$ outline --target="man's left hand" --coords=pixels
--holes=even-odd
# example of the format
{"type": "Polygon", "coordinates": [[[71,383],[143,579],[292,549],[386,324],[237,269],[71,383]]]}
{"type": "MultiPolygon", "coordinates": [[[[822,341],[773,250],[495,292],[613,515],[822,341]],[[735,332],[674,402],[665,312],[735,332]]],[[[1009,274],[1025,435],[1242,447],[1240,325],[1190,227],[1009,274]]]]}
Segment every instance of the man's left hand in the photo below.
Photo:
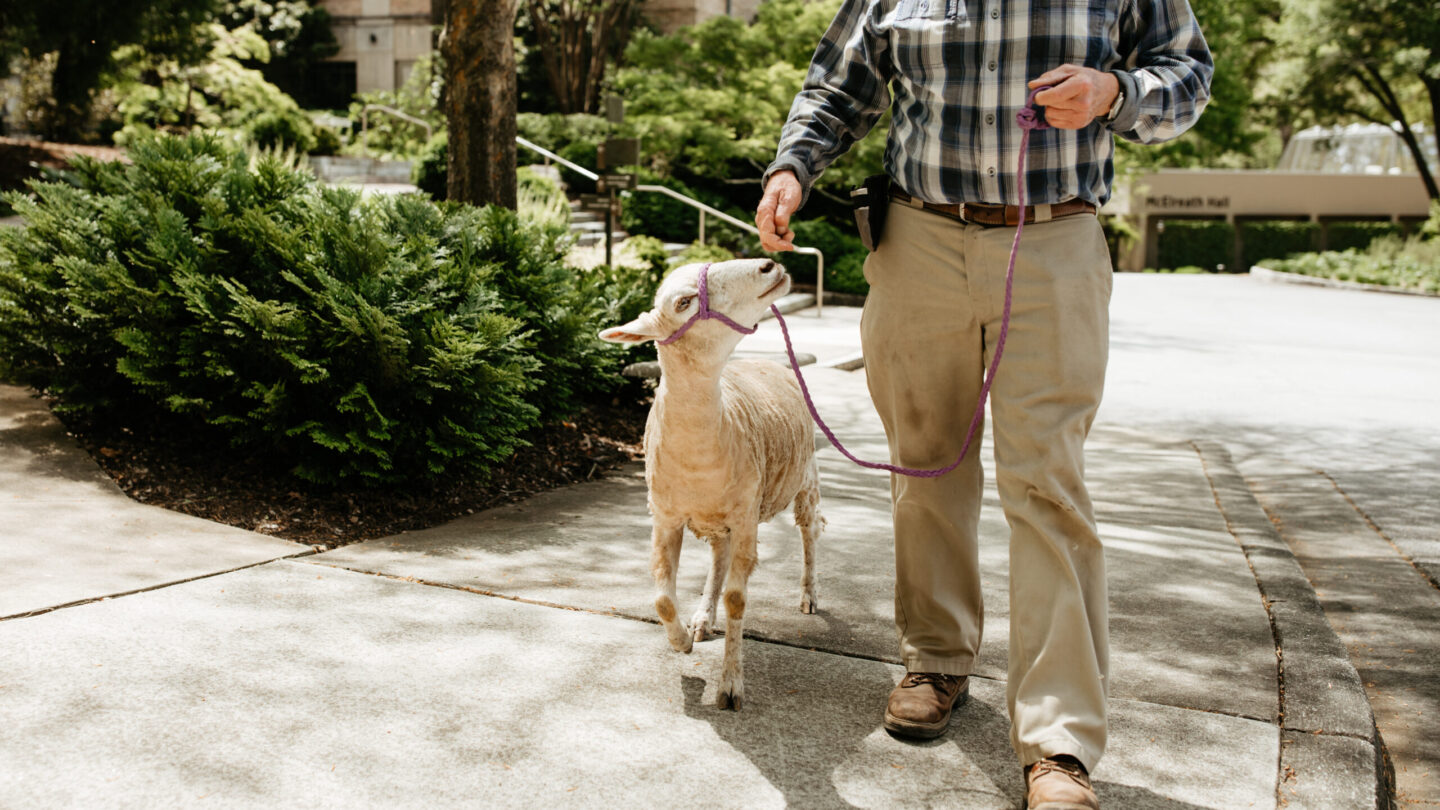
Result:
{"type": "Polygon", "coordinates": [[[1073,130],[1086,127],[1095,119],[1108,113],[1119,92],[1119,82],[1112,74],[1077,65],[1065,64],[1046,72],[1028,84],[1031,89],[1049,85],[1050,89],[1036,95],[1035,104],[1045,107],[1045,120],[1052,127],[1073,130]]]}

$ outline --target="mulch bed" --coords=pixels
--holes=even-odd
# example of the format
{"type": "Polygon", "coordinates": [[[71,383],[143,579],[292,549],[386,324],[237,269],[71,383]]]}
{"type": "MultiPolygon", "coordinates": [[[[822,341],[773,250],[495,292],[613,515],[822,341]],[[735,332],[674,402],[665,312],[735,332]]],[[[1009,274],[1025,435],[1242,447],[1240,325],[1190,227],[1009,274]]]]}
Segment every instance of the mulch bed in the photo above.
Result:
{"type": "Polygon", "coordinates": [[[55,143],[0,137],[0,189],[18,189],[23,187],[23,180],[41,175],[39,167],[62,169],[68,165],[69,159],[77,155],[84,155],[104,161],[125,160],[123,150],[113,147],[55,143]]]}
{"type": "Polygon", "coordinates": [[[443,524],[452,519],[523,499],[543,491],[596,478],[642,456],[641,444],[648,404],[617,401],[590,407],[571,421],[545,426],[528,437],[531,443],[485,481],[459,477],[400,487],[339,489],[320,487],[288,478],[256,458],[216,452],[215,448],[190,445],[160,430],[67,422],[68,431],[118,485],[134,500],[257,532],[328,548],[443,524]]]}

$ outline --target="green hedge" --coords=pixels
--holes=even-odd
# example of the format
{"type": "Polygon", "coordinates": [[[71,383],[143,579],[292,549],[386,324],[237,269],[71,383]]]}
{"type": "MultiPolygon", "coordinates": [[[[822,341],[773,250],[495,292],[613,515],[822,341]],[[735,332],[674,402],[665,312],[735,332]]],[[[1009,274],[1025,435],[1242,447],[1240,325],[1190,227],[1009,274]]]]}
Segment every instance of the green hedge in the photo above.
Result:
{"type": "Polygon", "coordinates": [[[1213,270],[1221,264],[1234,272],[1234,227],[1225,221],[1193,220],[1166,220],[1159,234],[1157,267],[1162,270],[1194,265],[1213,270]]]}
{"type": "Polygon", "coordinates": [[[309,480],[382,483],[459,471],[480,472],[507,460],[537,423],[571,414],[589,396],[613,387],[622,355],[594,337],[635,294],[611,278],[573,273],[561,264],[560,232],[527,224],[505,209],[433,204],[416,195],[361,197],[356,191],[322,187],[306,172],[287,169],[274,159],[249,160],[209,137],[141,139],[130,150],[131,165],[77,159],[66,182],[31,182],[31,196],[12,193],[5,198],[27,219],[27,229],[0,229],[0,372],[57,397],[57,410],[122,420],[139,414],[282,462],[293,474],[309,480]]]}
{"type": "Polygon", "coordinates": [[[1270,259],[1282,259],[1294,254],[1313,252],[1319,248],[1320,227],[1318,223],[1287,221],[1244,222],[1241,227],[1244,255],[1241,265],[1235,271],[1244,273],[1252,266],[1270,259]]]}
{"type": "Polygon", "coordinates": [[[1327,225],[1327,250],[1339,252],[1354,248],[1362,251],[1366,249],[1377,239],[1384,237],[1399,237],[1402,233],[1402,228],[1397,224],[1389,222],[1334,222],[1327,225]]]}

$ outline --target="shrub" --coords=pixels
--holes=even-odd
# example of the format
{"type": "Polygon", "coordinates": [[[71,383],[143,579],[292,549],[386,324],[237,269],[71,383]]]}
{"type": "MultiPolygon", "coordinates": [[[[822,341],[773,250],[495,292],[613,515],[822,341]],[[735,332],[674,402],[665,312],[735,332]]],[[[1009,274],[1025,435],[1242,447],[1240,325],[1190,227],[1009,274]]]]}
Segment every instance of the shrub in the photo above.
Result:
{"type": "Polygon", "coordinates": [[[480,473],[507,460],[535,424],[571,413],[583,396],[613,385],[620,355],[593,338],[614,302],[606,288],[576,280],[562,264],[555,233],[526,224],[506,209],[432,204],[415,195],[361,197],[353,190],[320,187],[308,173],[287,169],[271,157],[251,163],[212,137],[142,139],[129,150],[133,165],[76,159],[69,183],[31,182],[32,197],[12,193],[6,199],[26,216],[28,228],[0,230],[0,351],[16,378],[57,397],[57,410],[119,418],[135,413],[275,459],[306,480],[381,483],[458,471],[480,473]]]}
{"type": "Polygon", "coordinates": [[[862,249],[860,252],[847,253],[832,265],[827,265],[825,272],[825,287],[826,291],[868,295],[869,285],[863,274],[864,263],[868,253],[862,249]]]}
{"type": "Polygon", "coordinates": [[[663,276],[670,266],[670,256],[663,242],[657,238],[646,236],[633,236],[622,242],[622,254],[634,258],[634,263],[643,268],[648,268],[655,276],[654,282],[658,285],[661,276],[663,276]]]}
{"type": "Polygon", "coordinates": [[[1383,237],[1376,240],[1364,252],[1354,249],[1338,252],[1300,254],[1289,259],[1267,262],[1268,267],[1281,271],[1351,282],[1397,287],[1440,294],[1440,240],[1417,238],[1402,240],[1397,237],[1383,237]]]}
{"type": "Polygon", "coordinates": [[[420,190],[436,200],[446,200],[448,193],[448,140],[447,133],[442,131],[432,138],[412,166],[412,182],[420,190]]]}
{"type": "MultiPolygon", "coordinates": [[[[866,252],[858,236],[853,233],[853,227],[846,229],[822,220],[797,220],[791,222],[796,235],[793,243],[798,247],[815,247],[823,253],[826,267],[826,287],[832,291],[855,292],[868,292],[868,287],[854,264],[856,256],[862,267],[866,252]],[[857,276],[860,284],[854,283],[857,276]]],[[[816,261],[812,256],[804,254],[787,254],[782,261],[796,276],[797,281],[814,284],[815,279],[816,261]]]]}
{"type": "Polygon", "coordinates": [[[309,152],[319,143],[314,134],[314,127],[308,118],[291,110],[280,111],[266,110],[258,113],[246,123],[246,132],[250,142],[262,148],[271,148],[275,147],[292,148],[300,152],[309,152]]]}
{"type": "MultiPolygon", "coordinates": [[[[693,242],[698,238],[699,210],[660,193],[650,192],[632,192],[624,198],[620,223],[627,232],[657,237],[665,241],[685,243],[693,242]]],[[[662,178],[649,169],[639,169],[639,184],[663,186],[715,207],[722,205],[724,201],[698,191],[675,178],[662,178]]],[[[718,225],[718,221],[711,217],[709,224],[718,225]]]]}
{"type": "Polygon", "coordinates": [[[336,155],[340,151],[343,141],[338,131],[334,128],[326,125],[317,124],[313,127],[316,143],[315,147],[311,149],[310,154],[324,156],[336,155]]]}
{"type": "Polygon", "coordinates": [[[1378,238],[1389,236],[1399,236],[1401,232],[1400,225],[1388,222],[1335,222],[1328,225],[1326,250],[1340,252],[1353,248],[1363,251],[1378,238]]]}
{"type": "Polygon", "coordinates": [[[1234,252],[1234,227],[1227,222],[1215,220],[1167,220],[1163,224],[1158,241],[1158,264],[1160,269],[1169,269],[1189,265],[1197,265],[1212,269],[1221,264],[1236,272],[1234,252]]]}
{"type": "Polygon", "coordinates": [[[674,258],[674,263],[678,265],[700,263],[722,262],[736,258],[734,253],[721,246],[694,241],[674,258]]]}
{"type": "Polygon", "coordinates": [[[1271,222],[1246,222],[1241,225],[1244,254],[1241,266],[1236,268],[1237,272],[1248,271],[1249,267],[1268,259],[1283,258],[1298,253],[1313,252],[1318,248],[1320,229],[1319,223],[1307,222],[1275,221],[1271,222]]]}

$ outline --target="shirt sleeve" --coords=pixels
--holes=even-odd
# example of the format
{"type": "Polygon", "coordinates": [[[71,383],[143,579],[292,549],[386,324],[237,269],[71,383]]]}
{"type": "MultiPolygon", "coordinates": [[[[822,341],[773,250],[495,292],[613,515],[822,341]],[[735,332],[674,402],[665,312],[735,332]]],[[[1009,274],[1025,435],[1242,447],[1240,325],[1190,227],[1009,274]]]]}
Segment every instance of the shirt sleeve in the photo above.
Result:
{"type": "Polygon", "coordinates": [[[1177,137],[1193,126],[1208,102],[1214,67],[1210,51],[1187,0],[1134,0],[1122,24],[1121,67],[1113,71],[1125,96],[1121,108],[1109,126],[1120,137],[1139,143],[1158,143],[1177,137]]]}
{"type": "Polygon", "coordinates": [[[888,106],[890,70],[886,39],[876,36],[872,16],[876,11],[876,0],[845,0],[814,53],[803,87],[795,98],[781,135],[776,158],[762,177],[762,189],[776,171],[793,170],[802,188],[802,207],[818,175],[855,142],[866,135],[888,106]]]}

